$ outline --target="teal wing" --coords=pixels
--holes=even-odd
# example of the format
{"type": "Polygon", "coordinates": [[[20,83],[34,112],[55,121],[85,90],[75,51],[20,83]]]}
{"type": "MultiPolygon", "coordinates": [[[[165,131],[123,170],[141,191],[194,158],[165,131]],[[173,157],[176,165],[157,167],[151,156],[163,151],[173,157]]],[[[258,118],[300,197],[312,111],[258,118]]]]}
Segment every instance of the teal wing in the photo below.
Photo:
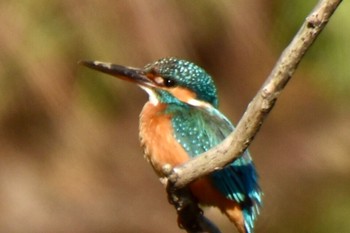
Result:
{"type": "MultiPolygon", "coordinates": [[[[190,156],[194,157],[208,150],[218,144],[223,140],[234,130],[234,126],[229,122],[225,116],[215,109],[211,113],[190,108],[187,112],[181,111],[176,111],[172,112],[173,116],[172,121],[176,138],[190,156]]],[[[215,172],[211,174],[212,181],[218,190],[228,198],[233,200],[241,205],[245,219],[245,225],[248,232],[253,232],[254,222],[259,212],[259,208],[261,204],[261,191],[258,184],[258,177],[248,149],[242,156],[223,169],[215,172]]]]}

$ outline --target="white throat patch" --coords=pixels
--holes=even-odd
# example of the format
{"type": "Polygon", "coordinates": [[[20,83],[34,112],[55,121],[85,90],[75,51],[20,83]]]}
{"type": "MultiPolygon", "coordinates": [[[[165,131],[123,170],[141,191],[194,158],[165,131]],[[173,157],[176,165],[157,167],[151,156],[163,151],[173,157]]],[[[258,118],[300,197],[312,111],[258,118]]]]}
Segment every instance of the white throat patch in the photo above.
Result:
{"type": "Polygon", "coordinates": [[[149,102],[155,106],[157,106],[159,103],[159,101],[155,92],[150,88],[144,86],[138,85],[145,91],[146,91],[149,96],[149,102]]]}

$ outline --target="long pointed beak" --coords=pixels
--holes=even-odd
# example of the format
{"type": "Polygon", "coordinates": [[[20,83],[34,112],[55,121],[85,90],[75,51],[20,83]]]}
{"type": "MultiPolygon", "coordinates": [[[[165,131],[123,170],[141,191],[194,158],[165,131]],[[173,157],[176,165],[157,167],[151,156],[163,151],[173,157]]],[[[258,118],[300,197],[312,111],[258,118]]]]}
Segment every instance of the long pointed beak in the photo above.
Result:
{"type": "Polygon", "coordinates": [[[100,71],[107,74],[114,76],[123,80],[129,81],[140,85],[147,86],[153,86],[151,81],[141,69],[133,68],[104,62],[96,61],[79,61],[79,64],[83,65],[89,68],[100,71]]]}

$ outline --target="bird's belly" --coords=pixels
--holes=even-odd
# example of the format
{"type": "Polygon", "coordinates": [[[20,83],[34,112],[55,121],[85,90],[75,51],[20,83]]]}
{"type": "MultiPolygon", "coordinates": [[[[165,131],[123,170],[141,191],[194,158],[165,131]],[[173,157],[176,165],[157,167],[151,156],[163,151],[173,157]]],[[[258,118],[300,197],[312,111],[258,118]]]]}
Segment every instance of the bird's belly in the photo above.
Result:
{"type": "Polygon", "coordinates": [[[238,203],[234,201],[229,199],[222,194],[214,187],[210,178],[208,177],[203,177],[191,183],[189,186],[192,193],[197,199],[200,204],[205,205],[218,207],[229,219],[230,221],[234,223],[240,232],[246,232],[244,225],[244,219],[241,207],[238,203]]]}
{"type": "Polygon", "coordinates": [[[190,184],[190,187],[191,191],[201,204],[212,206],[223,206],[227,203],[228,199],[223,196],[213,185],[212,182],[209,177],[204,177],[197,180],[190,184]]]}

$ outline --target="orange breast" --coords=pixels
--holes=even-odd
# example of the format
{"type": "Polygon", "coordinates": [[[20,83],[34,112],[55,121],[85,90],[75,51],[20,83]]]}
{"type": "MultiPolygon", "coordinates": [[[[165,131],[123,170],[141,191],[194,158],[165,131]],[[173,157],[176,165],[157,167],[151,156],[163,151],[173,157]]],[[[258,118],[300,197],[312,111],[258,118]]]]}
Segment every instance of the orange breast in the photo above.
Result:
{"type": "Polygon", "coordinates": [[[189,157],[186,152],[176,140],[173,135],[174,134],[171,122],[171,115],[164,113],[166,106],[165,104],[152,105],[149,101],[144,107],[141,113],[140,118],[140,136],[141,144],[144,149],[145,156],[159,176],[164,176],[162,170],[162,169],[165,164],[169,164],[174,167],[185,162],[189,160],[189,157]]]}

